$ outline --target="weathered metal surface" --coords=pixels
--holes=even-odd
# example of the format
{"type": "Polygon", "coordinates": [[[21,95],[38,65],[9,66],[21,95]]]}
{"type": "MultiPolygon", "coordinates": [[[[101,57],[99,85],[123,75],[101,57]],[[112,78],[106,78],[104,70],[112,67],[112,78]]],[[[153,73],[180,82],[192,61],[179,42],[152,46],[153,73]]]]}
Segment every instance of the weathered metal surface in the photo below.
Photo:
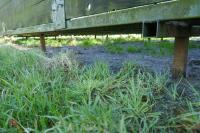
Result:
{"type": "Polygon", "coordinates": [[[52,20],[55,25],[57,28],[58,29],[65,27],[65,13],[64,4],[64,0],[53,0],[52,7],[52,20]]]}
{"type": "MultiPolygon", "coordinates": [[[[178,37],[185,36],[200,36],[200,28],[199,26],[195,26],[194,24],[187,21],[169,21],[165,22],[159,22],[147,23],[143,23],[143,37],[156,37],[160,38],[165,37],[175,37],[180,36],[178,37]],[[185,28],[188,28],[188,31],[186,32],[185,33],[185,28]]],[[[194,20],[193,22],[195,22],[194,20]]]]}
{"type": "MultiPolygon", "coordinates": [[[[3,31],[4,35],[11,35],[34,34],[41,35],[38,33],[47,33],[50,35],[55,33],[77,34],[77,32],[81,34],[87,34],[90,30],[89,34],[114,33],[120,33],[120,27],[124,27],[126,25],[130,25],[130,28],[122,28],[127,30],[121,30],[122,33],[138,33],[138,29],[134,30],[135,27],[142,29],[141,24],[144,23],[151,23],[182,20],[182,21],[189,20],[192,22],[198,22],[194,24],[200,24],[200,22],[195,20],[200,19],[200,0],[179,0],[162,3],[154,4],[150,3],[159,2],[163,0],[136,0],[132,1],[128,0],[124,0],[128,2],[127,3],[121,0],[95,0],[92,1],[88,0],[82,0],[81,2],[91,3],[93,5],[100,3],[95,9],[99,12],[92,11],[92,6],[88,17],[84,16],[77,18],[67,19],[65,15],[69,12],[65,12],[77,4],[73,4],[73,3],[80,2],[80,0],[74,0],[74,2],[72,0],[70,5],[70,0],[66,2],[65,0],[26,0],[26,2],[19,0],[15,0],[15,4],[20,2],[19,1],[26,3],[27,4],[21,4],[16,10],[17,12],[13,14],[9,12],[14,12],[13,7],[8,13],[8,17],[10,13],[12,17],[5,18],[5,14],[2,14],[3,9],[13,2],[14,0],[6,0],[0,3],[0,16],[4,16],[0,20],[0,31],[3,31]],[[108,10],[110,12],[105,12],[100,14],[89,15],[94,13],[99,13],[108,10]],[[146,6],[135,7],[133,8],[127,8],[140,5],[147,4],[146,6]],[[115,30],[109,27],[114,27],[119,28],[119,30],[115,30]],[[109,6],[104,10],[99,10],[105,6],[109,6]],[[113,9],[123,9],[121,10],[111,11],[113,9]],[[66,6],[67,2],[69,7],[71,5],[69,9],[66,6]],[[41,15],[39,14],[48,14],[47,16],[41,15]],[[134,24],[133,28],[130,24],[134,24]],[[27,7],[31,8],[29,11],[27,7]],[[105,4],[108,3],[108,5],[105,4]]],[[[157,37],[162,37],[162,34],[155,33],[157,37]]],[[[79,10],[82,9],[78,7],[73,9],[79,10]]],[[[196,33],[200,30],[194,30],[196,33]]],[[[84,4],[82,6],[85,10],[84,4]]],[[[78,4],[80,6],[82,4],[78,4]]]]}
{"type": "Polygon", "coordinates": [[[92,15],[101,13],[106,12],[112,11],[129,8],[139,6],[147,5],[151,4],[155,4],[161,2],[172,1],[170,0],[65,0],[65,9],[66,19],[74,18],[84,16],[92,15]]]}
{"type": "Polygon", "coordinates": [[[156,37],[172,37],[176,36],[177,38],[177,36],[181,37],[181,36],[185,37],[183,36],[188,36],[188,33],[191,34],[192,30],[187,29],[189,30],[187,31],[189,32],[185,32],[185,28],[189,28],[189,24],[185,22],[179,21],[168,21],[170,22],[162,23],[163,22],[159,23],[158,21],[157,26],[157,30],[156,37]]]}
{"type": "Polygon", "coordinates": [[[185,78],[186,74],[187,64],[188,52],[189,40],[189,36],[185,37],[176,37],[175,40],[175,44],[174,59],[172,69],[173,78],[178,78],[184,76],[185,78]]]}
{"type": "Polygon", "coordinates": [[[51,0],[9,0],[1,0],[0,3],[0,25],[1,23],[0,27],[1,31],[3,29],[5,30],[10,29],[14,29],[12,30],[19,28],[33,26],[33,25],[46,24],[51,22],[51,0]]]}
{"type": "Polygon", "coordinates": [[[200,28],[194,28],[194,26],[200,25],[200,0],[0,0],[0,32],[4,35],[25,35],[32,34],[41,36],[40,37],[42,51],[46,51],[45,40],[45,35],[71,34],[98,34],[105,33],[103,34],[116,33],[140,33],[142,32],[148,36],[164,37],[167,36],[175,36],[175,53],[172,73],[173,71],[173,77],[177,77],[181,75],[186,75],[187,58],[188,52],[189,37],[195,33],[197,36],[200,32],[200,28]]]}
{"type": "Polygon", "coordinates": [[[200,1],[198,0],[176,0],[178,1],[174,1],[160,4],[146,6],[142,7],[132,8],[116,11],[105,13],[77,18],[72,19],[68,21],[67,22],[67,29],[77,29],[84,28],[99,27],[113,25],[118,25],[134,23],[150,22],[163,21],[174,20],[199,19],[200,17],[200,1]]]}
{"type": "Polygon", "coordinates": [[[143,29],[142,33],[143,37],[156,37],[157,31],[157,23],[155,22],[150,22],[148,23],[143,23],[142,31],[143,29]]]}
{"type": "Polygon", "coordinates": [[[45,33],[55,31],[58,29],[57,25],[56,27],[54,23],[48,23],[50,24],[45,24],[33,26],[28,27],[18,28],[15,30],[8,30],[2,33],[4,35],[16,35],[31,34],[36,34],[40,35],[39,33],[43,32],[45,33]]]}
{"type": "Polygon", "coordinates": [[[55,32],[58,34],[60,33],[66,35],[71,35],[69,34],[78,35],[93,35],[97,34],[95,35],[110,34],[132,34],[130,33],[140,34],[142,31],[142,25],[141,23],[138,23],[134,24],[130,24],[124,25],[112,26],[102,27],[98,27],[83,29],[78,29],[66,30],[66,29],[59,31],[55,32]]]}
{"type": "Polygon", "coordinates": [[[3,0],[5,1],[0,1],[0,33],[1,35],[10,34],[8,35],[17,34],[33,33],[40,32],[44,32],[53,31],[58,29],[65,28],[65,17],[64,4],[64,0],[3,0]]]}

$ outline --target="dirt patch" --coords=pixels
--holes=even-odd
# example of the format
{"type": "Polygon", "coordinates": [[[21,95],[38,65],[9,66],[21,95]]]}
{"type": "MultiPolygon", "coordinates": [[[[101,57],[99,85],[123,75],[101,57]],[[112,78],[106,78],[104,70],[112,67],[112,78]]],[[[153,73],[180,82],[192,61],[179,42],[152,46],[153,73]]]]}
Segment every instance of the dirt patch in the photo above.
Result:
{"type": "MultiPolygon", "coordinates": [[[[162,70],[167,71],[169,67],[170,66],[166,66],[171,60],[171,58],[169,57],[153,57],[149,55],[146,55],[142,52],[130,53],[125,51],[125,52],[117,54],[110,53],[104,46],[96,46],[88,48],[86,48],[78,46],[64,46],[66,47],[52,48],[48,48],[48,56],[51,57],[61,52],[73,51],[77,56],[80,63],[86,65],[90,65],[97,61],[103,61],[109,64],[110,68],[114,71],[118,71],[125,62],[130,62],[135,63],[139,65],[144,66],[153,70],[161,72],[162,70]]],[[[126,47],[130,46],[129,42],[128,44],[121,44],[122,47],[126,47]]],[[[139,44],[135,43],[137,44],[130,44],[133,46],[139,44]]]]}
{"type": "MultiPolygon", "coordinates": [[[[109,64],[110,67],[113,72],[117,72],[122,66],[125,62],[131,62],[137,64],[153,71],[157,73],[160,73],[170,71],[171,66],[172,64],[173,56],[164,56],[156,57],[148,54],[144,51],[132,53],[130,53],[126,51],[122,53],[118,54],[114,54],[109,52],[108,51],[104,46],[97,46],[86,48],[78,46],[65,46],[63,47],[53,48],[51,47],[47,49],[47,53],[49,57],[51,57],[61,52],[64,53],[68,51],[73,51],[77,56],[77,58],[81,64],[86,65],[90,65],[97,61],[103,61],[109,64]]],[[[188,75],[188,79],[195,84],[200,84],[200,83],[198,83],[200,79],[200,49],[190,49],[189,52],[188,70],[187,71],[188,75]]],[[[137,46],[141,46],[144,44],[134,43],[127,43],[123,44],[116,44],[119,46],[125,47],[134,46],[139,47],[137,46]]]]}

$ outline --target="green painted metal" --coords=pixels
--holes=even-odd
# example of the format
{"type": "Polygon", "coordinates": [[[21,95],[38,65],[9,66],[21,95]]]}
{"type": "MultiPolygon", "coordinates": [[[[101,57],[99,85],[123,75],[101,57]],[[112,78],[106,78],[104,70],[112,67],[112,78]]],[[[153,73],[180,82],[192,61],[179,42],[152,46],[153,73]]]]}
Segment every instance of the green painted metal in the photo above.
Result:
{"type": "Polygon", "coordinates": [[[31,26],[43,24],[47,24],[52,22],[51,17],[51,8],[52,0],[9,0],[1,0],[0,3],[0,31],[7,30],[14,30],[18,28],[28,27],[31,26]]]}
{"type": "Polygon", "coordinates": [[[65,28],[65,17],[64,4],[64,0],[3,0],[5,1],[0,1],[0,35],[13,35],[18,34],[37,33],[41,33],[53,31],[60,29],[65,28]]]}
{"type": "Polygon", "coordinates": [[[162,2],[170,1],[172,0],[65,0],[65,11],[66,19],[74,18],[84,16],[92,15],[101,13],[106,12],[118,10],[134,7],[138,6],[142,6],[147,5],[154,4],[162,2]]]}
{"type": "Polygon", "coordinates": [[[174,1],[166,3],[159,4],[140,7],[125,9],[122,10],[105,13],[94,15],[77,18],[72,19],[66,22],[67,28],[68,30],[75,29],[98,27],[108,26],[119,25],[135,23],[152,22],[162,21],[179,20],[186,20],[199,19],[200,17],[200,0],[176,0],[178,1],[174,1]]]}
{"type": "Polygon", "coordinates": [[[186,20],[195,21],[200,18],[200,0],[158,0],[125,0],[127,3],[124,2],[124,0],[99,0],[93,1],[87,0],[74,0],[74,2],[72,0],[25,0],[5,0],[0,2],[0,32],[4,35],[14,35],[33,34],[48,33],[48,35],[61,33],[72,34],[78,32],[82,34],[93,33],[115,33],[115,31],[120,34],[120,30],[116,30],[113,28],[122,28],[124,33],[132,33],[142,31],[141,25],[146,22],[168,21],[181,20],[186,20]],[[79,7],[81,4],[72,10],[82,11],[84,11],[77,16],[82,16],[77,18],[76,14],[70,14],[70,12],[65,12],[71,10],[69,7],[69,10],[66,6],[76,6],[77,4],[73,5],[73,3],[79,3],[81,1],[83,6],[79,9],[79,7]],[[96,9],[92,6],[85,14],[85,5],[88,5],[88,2],[94,4],[98,5],[96,9]],[[137,27],[135,31],[129,28],[129,26],[134,25],[132,28],[137,27]],[[110,11],[113,9],[118,9],[114,11],[110,11]],[[69,19],[71,15],[73,18],[69,19]],[[146,5],[144,6],[138,6],[139,5],[146,5]],[[165,3],[159,3],[162,1],[165,3]],[[86,4],[82,3],[86,2],[86,4]]]}

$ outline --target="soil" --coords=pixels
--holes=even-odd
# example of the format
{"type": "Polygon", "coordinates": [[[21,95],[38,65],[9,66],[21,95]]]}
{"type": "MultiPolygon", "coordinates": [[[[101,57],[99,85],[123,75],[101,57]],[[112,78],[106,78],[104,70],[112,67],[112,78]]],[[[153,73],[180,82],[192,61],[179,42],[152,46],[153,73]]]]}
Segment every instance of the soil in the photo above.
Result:
{"type": "MultiPolygon", "coordinates": [[[[161,73],[163,72],[170,71],[173,59],[173,56],[167,56],[157,57],[150,55],[146,54],[145,52],[133,53],[124,52],[119,54],[114,54],[107,51],[105,47],[101,46],[96,46],[87,48],[79,46],[65,46],[63,47],[53,48],[51,47],[47,48],[47,54],[50,58],[51,57],[61,52],[64,53],[68,51],[73,51],[76,55],[79,62],[84,65],[91,65],[98,60],[103,61],[109,64],[110,68],[113,72],[115,72],[119,71],[123,64],[124,63],[128,61],[128,62],[132,62],[139,65],[144,67],[157,73],[161,73]]],[[[200,88],[200,49],[190,49],[189,52],[188,66],[187,73],[187,78],[191,83],[200,88]]],[[[116,44],[124,47],[135,46],[142,46],[141,43],[126,43],[122,44],[116,44]]]]}
{"type": "MultiPolygon", "coordinates": [[[[77,56],[78,59],[80,63],[86,65],[90,65],[97,61],[103,61],[109,64],[110,67],[113,72],[117,71],[122,67],[123,63],[128,62],[136,63],[137,64],[145,67],[150,68],[153,70],[161,72],[162,70],[166,70],[170,67],[166,67],[166,64],[169,64],[170,60],[171,60],[170,57],[165,57],[155,58],[151,56],[147,55],[146,56],[143,52],[137,53],[131,53],[125,52],[118,54],[116,54],[108,52],[106,48],[102,46],[96,46],[87,48],[79,46],[66,46],[64,47],[52,48],[48,48],[47,50],[48,56],[52,57],[53,56],[61,52],[73,51],[77,56]]],[[[126,44],[118,44],[116,45],[121,45],[124,47],[133,46],[138,44],[132,44],[128,43],[126,44]]]]}

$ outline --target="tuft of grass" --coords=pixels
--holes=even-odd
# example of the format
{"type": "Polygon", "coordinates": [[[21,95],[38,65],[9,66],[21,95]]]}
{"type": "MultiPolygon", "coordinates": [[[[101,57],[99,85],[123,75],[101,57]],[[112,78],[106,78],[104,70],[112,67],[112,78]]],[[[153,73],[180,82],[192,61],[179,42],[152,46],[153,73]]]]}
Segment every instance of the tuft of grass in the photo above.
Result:
{"type": "MultiPolygon", "coordinates": [[[[141,39],[133,37],[129,36],[131,37],[120,37],[114,38],[112,37],[107,39],[103,38],[100,39],[100,38],[86,37],[83,38],[79,37],[69,37],[59,38],[55,39],[51,37],[47,37],[46,40],[47,47],[48,46],[56,47],[60,46],[71,45],[77,46],[90,47],[98,45],[112,44],[121,43],[139,41],[141,41],[141,39]]],[[[35,37],[37,38],[30,38],[26,39],[24,38],[20,38],[16,39],[15,43],[21,45],[31,47],[35,47],[39,46],[40,42],[39,38],[35,37]]]]}
{"type": "Polygon", "coordinates": [[[138,53],[142,51],[142,48],[140,47],[129,46],[127,49],[127,52],[132,53],[138,53]]]}
{"type": "Polygon", "coordinates": [[[168,74],[155,74],[146,70],[146,69],[131,63],[126,63],[118,73],[112,73],[109,68],[108,64],[100,61],[89,67],[80,67],[73,53],[62,54],[51,58],[45,57],[42,52],[36,50],[22,51],[17,50],[10,47],[1,47],[0,50],[0,95],[0,131],[5,132],[185,132],[194,132],[199,130],[199,105],[198,103],[200,94],[193,87],[187,88],[187,93],[182,87],[182,82],[169,83],[168,74]],[[196,98],[191,100],[190,96],[196,98]]]}
{"type": "Polygon", "coordinates": [[[190,41],[190,43],[189,48],[192,49],[200,49],[200,42],[198,41],[199,42],[195,41],[190,41]]]}
{"type": "Polygon", "coordinates": [[[159,41],[157,42],[145,42],[144,45],[144,51],[149,54],[153,56],[165,56],[172,55],[173,53],[174,48],[174,44],[168,41],[164,41],[160,42],[159,41]]]}
{"type": "Polygon", "coordinates": [[[0,126],[0,132],[198,132],[200,120],[199,117],[199,97],[200,93],[191,86],[186,89],[182,85],[188,82],[183,81],[177,82],[170,82],[168,73],[164,74],[155,74],[137,65],[126,62],[118,73],[112,73],[107,63],[99,61],[88,67],[82,67],[76,62],[76,58],[73,53],[61,54],[52,58],[45,57],[42,52],[36,50],[20,51],[10,47],[1,47],[0,50],[0,126]]]}
{"type": "Polygon", "coordinates": [[[106,46],[106,50],[111,53],[116,54],[120,54],[124,52],[124,50],[123,46],[121,46],[113,44],[109,44],[107,45],[106,46]]]}
{"type": "Polygon", "coordinates": [[[102,43],[103,42],[99,39],[87,38],[85,39],[81,39],[78,43],[78,45],[85,47],[90,47],[98,45],[101,45],[102,43]]]}
{"type": "MultiPolygon", "coordinates": [[[[90,48],[88,47],[99,46],[104,46],[107,50],[108,52],[117,54],[125,52],[125,50],[123,47],[123,43],[130,43],[139,42],[144,46],[138,47],[134,47],[129,46],[126,50],[128,51],[126,52],[133,53],[144,52],[150,55],[158,57],[161,56],[168,56],[173,54],[174,50],[174,42],[169,40],[161,41],[153,37],[153,41],[145,41],[144,43],[142,38],[136,38],[132,36],[127,36],[129,37],[116,37],[118,38],[112,37],[106,39],[104,38],[96,38],[96,39],[92,37],[67,37],[59,38],[55,39],[50,37],[46,38],[47,46],[55,47],[66,46],[80,46],[90,48]]],[[[31,47],[38,47],[40,43],[39,38],[30,38],[26,40],[26,39],[21,38],[16,40],[16,43],[24,46],[31,47]]],[[[191,49],[196,48],[200,48],[200,45],[195,41],[191,41],[189,47],[191,49]]]]}
{"type": "MultiPolygon", "coordinates": [[[[38,38],[30,38],[26,39],[22,38],[21,39],[17,39],[15,42],[16,44],[28,47],[36,47],[40,46],[40,39],[38,38]]],[[[56,40],[52,38],[47,38],[46,40],[46,44],[47,46],[56,47],[62,46],[66,44],[67,42],[67,41],[63,39],[59,39],[59,38],[56,40]]]]}
{"type": "MultiPolygon", "coordinates": [[[[144,51],[149,54],[153,56],[166,56],[173,55],[174,49],[174,42],[169,41],[165,40],[167,41],[154,41],[150,42],[146,41],[144,44],[144,46],[143,51],[144,51]]],[[[194,41],[190,41],[189,48],[189,49],[200,48],[200,46],[198,42],[194,41]]]]}

